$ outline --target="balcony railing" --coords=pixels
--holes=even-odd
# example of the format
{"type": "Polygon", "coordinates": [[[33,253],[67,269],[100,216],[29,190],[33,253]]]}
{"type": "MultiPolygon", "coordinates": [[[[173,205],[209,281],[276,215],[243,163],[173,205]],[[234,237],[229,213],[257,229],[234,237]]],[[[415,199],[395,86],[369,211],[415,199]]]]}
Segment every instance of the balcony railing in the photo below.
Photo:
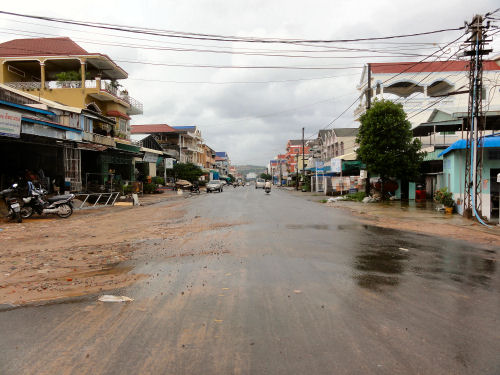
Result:
{"type": "Polygon", "coordinates": [[[19,90],[40,90],[41,88],[41,83],[39,82],[9,82],[4,84],[6,84],[6,85],[19,90]]]}
{"type": "MultiPolygon", "coordinates": [[[[101,91],[105,91],[118,99],[122,100],[130,105],[130,112],[133,114],[143,114],[143,104],[129,95],[127,91],[125,90],[120,91],[117,87],[109,82],[96,80],[85,80],[85,88],[97,88],[101,91]]],[[[45,89],[82,88],[82,81],[45,81],[45,89]]],[[[23,90],[41,90],[41,82],[31,81],[33,82],[7,82],[5,84],[16,89],[23,90]]]]}

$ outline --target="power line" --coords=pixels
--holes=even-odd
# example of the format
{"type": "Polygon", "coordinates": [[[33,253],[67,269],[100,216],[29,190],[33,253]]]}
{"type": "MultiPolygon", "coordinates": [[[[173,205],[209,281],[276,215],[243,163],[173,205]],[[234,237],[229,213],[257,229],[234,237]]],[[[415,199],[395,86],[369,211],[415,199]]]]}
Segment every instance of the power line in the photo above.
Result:
{"type": "Polygon", "coordinates": [[[329,43],[352,42],[383,40],[404,38],[428,35],[452,31],[464,30],[466,26],[429,31],[425,32],[377,37],[345,39],[293,39],[271,38],[243,37],[228,36],[215,34],[206,34],[147,28],[143,28],[131,26],[106,23],[100,23],[88,21],[81,21],[70,19],[30,15],[4,11],[0,11],[1,14],[32,19],[44,20],[44,21],[75,25],[93,28],[112,30],[130,33],[153,35],[171,38],[175,38],[201,40],[208,40],[224,42],[266,43],[283,44],[311,43],[329,43]]]}

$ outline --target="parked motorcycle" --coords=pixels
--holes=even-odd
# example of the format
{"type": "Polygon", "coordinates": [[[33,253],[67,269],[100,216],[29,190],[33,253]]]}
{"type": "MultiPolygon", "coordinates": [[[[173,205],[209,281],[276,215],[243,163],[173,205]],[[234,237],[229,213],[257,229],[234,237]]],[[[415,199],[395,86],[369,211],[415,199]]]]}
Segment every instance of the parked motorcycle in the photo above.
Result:
{"type": "Polygon", "coordinates": [[[74,194],[60,195],[52,197],[46,197],[47,191],[40,188],[38,189],[31,186],[29,190],[29,195],[21,200],[23,200],[23,205],[21,209],[21,216],[25,219],[30,217],[35,213],[42,215],[55,214],[62,218],[67,218],[73,214],[73,204],[72,202],[75,196],[74,194]]]}
{"type": "Polygon", "coordinates": [[[23,222],[22,221],[21,210],[21,205],[18,196],[18,184],[13,184],[10,188],[0,191],[0,195],[4,200],[7,207],[8,213],[7,217],[19,223],[23,222]]]}

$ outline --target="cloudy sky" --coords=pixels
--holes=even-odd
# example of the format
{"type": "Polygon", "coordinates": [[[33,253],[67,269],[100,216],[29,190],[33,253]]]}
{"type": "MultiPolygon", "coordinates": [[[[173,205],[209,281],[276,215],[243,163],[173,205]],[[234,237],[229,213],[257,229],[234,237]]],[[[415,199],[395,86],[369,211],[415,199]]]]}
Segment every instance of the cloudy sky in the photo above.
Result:
{"type": "MultiPolygon", "coordinates": [[[[401,61],[418,61],[459,36],[462,32],[458,31],[380,42],[287,45],[201,40],[134,34],[0,15],[0,41],[30,37],[69,36],[89,52],[106,53],[129,73],[129,79],[123,83],[131,96],[144,103],[144,115],[133,117],[132,124],[158,123],[199,126],[206,143],[219,151],[227,151],[234,164],[265,164],[277,154],[283,152],[288,139],[300,138],[302,126],[306,128],[306,136],[311,137],[324,127],[355,127],[351,110],[332,123],[358,96],[356,86],[360,79],[361,67],[368,62],[401,61]],[[345,48],[364,50],[353,51],[345,48]]],[[[183,32],[241,37],[319,40],[367,38],[414,33],[460,27],[475,14],[483,14],[499,7],[498,0],[458,1],[322,1],[270,0],[240,1],[231,0],[135,1],[86,1],[82,3],[63,1],[26,1],[2,3],[2,10],[11,12],[183,32]]],[[[500,38],[500,33],[493,44],[497,55],[500,38]]]]}

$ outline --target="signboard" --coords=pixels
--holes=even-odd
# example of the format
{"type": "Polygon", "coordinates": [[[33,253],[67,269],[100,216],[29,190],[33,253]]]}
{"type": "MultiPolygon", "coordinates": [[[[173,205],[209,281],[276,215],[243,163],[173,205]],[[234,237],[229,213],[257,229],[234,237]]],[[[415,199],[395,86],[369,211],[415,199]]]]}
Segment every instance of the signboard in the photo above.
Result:
{"type": "Polygon", "coordinates": [[[0,111],[0,135],[10,137],[16,138],[20,138],[21,126],[21,114],[16,112],[2,109],[0,111]]]}
{"type": "Polygon", "coordinates": [[[366,170],[360,170],[360,178],[362,179],[367,178],[367,175],[366,170]]]}
{"type": "Polygon", "coordinates": [[[165,169],[173,169],[174,161],[174,159],[172,158],[165,158],[164,161],[165,165],[165,169]]]}
{"type": "Polygon", "coordinates": [[[288,172],[283,172],[282,175],[283,178],[287,178],[288,176],[288,172]]]}
{"type": "Polygon", "coordinates": [[[158,159],[158,155],[153,153],[147,152],[145,152],[143,159],[144,162],[155,163],[156,163],[158,159]]]}
{"type": "Polygon", "coordinates": [[[500,173],[498,173],[497,176],[497,183],[500,183],[500,173]]]}
{"type": "Polygon", "coordinates": [[[342,167],[342,161],[343,160],[339,159],[332,158],[331,161],[331,171],[335,173],[341,173],[342,167]]]}

